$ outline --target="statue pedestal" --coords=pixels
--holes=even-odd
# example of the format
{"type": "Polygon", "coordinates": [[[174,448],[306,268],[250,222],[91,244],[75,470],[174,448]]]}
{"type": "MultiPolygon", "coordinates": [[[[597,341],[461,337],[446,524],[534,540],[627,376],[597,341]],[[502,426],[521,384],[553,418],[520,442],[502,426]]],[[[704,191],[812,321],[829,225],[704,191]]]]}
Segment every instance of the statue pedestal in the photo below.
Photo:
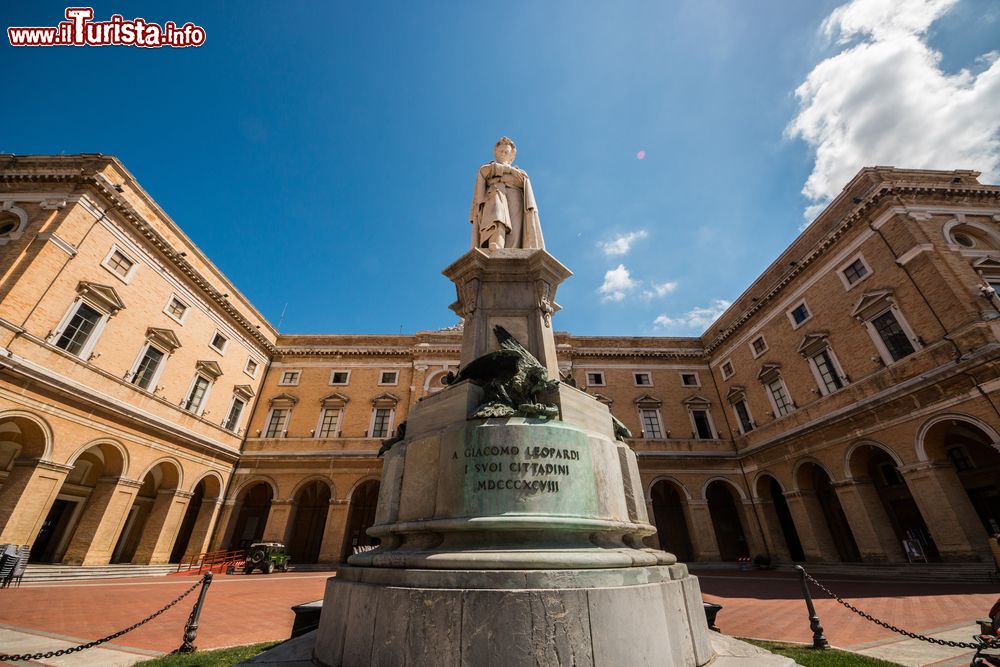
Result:
{"type": "Polygon", "coordinates": [[[489,254],[475,247],[444,270],[443,274],[455,283],[458,299],[449,307],[465,320],[460,364],[464,367],[475,359],[499,348],[493,327],[501,325],[538,359],[553,379],[559,378],[551,316],[561,308],[554,302],[557,286],[573,273],[543,249],[498,249],[489,254]]]}

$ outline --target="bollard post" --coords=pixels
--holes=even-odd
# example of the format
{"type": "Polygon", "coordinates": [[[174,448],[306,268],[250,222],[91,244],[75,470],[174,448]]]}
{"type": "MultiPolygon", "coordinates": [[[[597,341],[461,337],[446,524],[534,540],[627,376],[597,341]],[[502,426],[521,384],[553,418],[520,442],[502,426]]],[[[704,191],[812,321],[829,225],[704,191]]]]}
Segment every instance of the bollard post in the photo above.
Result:
{"type": "Polygon", "coordinates": [[[794,567],[799,571],[802,590],[809,615],[810,627],[813,633],[813,643],[812,648],[817,649],[825,649],[829,648],[829,644],[824,635],[824,630],[816,613],[809,589],[804,568],[800,564],[794,567]]]}
{"type": "Polygon", "coordinates": [[[211,569],[203,575],[201,590],[189,617],[184,629],[183,642],[177,651],[179,653],[189,653],[195,651],[196,648],[193,643],[196,638],[199,625],[199,620],[204,600],[206,596],[208,588],[212,581],[213,577],[211,569]]]}

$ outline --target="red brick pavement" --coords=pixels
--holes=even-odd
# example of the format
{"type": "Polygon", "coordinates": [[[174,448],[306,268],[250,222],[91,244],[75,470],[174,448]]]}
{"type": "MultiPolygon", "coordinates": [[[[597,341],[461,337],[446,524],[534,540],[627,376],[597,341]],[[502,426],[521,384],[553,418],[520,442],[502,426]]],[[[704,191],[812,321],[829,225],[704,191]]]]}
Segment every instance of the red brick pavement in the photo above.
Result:
{"type": "MultiPolygon", "coordinates": [[[[25,585],[19,588],[0,590],[0,624],[87,639],[100,638],[130,625],[160,608],[190,586],[196,577],[169,577],[92,581],[69,584],[25,585]]],[[[292,605],[322,599],[329,572],[309,572],[265,575],[217,575],[209,590],[200,620],[197,647],[206,649],[288,638],[293,621],[292,605]]],[[[180,645],[184,626],[197,594],[196,590],[176,606],[142,627],[115,640],[117,644],[165,652],[172,651],[180,645]]]]}
{"type": "MultiPolygon", "coordinates": [[[[193,576],[81,582],[73,584],[24,586],[0,591],[0,624],[89,639],[102,637],[129,625],[159,608],[193,583],[193,576]]],[[[288,638],[293,619],[291,605],[321,599],[329,572],[218,576],[210,589],[202,616],[197,645],[203,649],[288,638]]],[[[811,635],[797,577],[793,574],[755,571],[744,573],[714,570],[698,572],[705,599],[724,605],[718,624],[725,634],[801,642],[810,641],[811,635]]],[[[830,579],[825,581],[830,588],[872,614],[909,630],[924,631],[971,622],[983,616],[1000,594],[1000,586],[983,584],[948,584],[830,579]]],[[[815,591],[817,609],[831,644],[845,648],[895,636],[855,615],[815,591]]],[[[195,594],[145,626],[116,640],[117,644],[166,652],[177,648],[195,594]]]]}
{"type": "MultiPolygon", "coordinates": [[[[830,589],[855,606],[889,623],[914,632],[922,632],[970,623],[984,617],[1000,595],[1000,584],[984,584],[903,582],[816,577],[830,589]]],[[[698,575],[705,600],[723,605],[717,621],[720,631],[730,635],[810,643],[812,636],[798,578],[796,574],[758,571],[744,573],[716,571],[694,571],[698,575]]],[[[812,587],[816,609],[828,639],[832,645],[846,648],[899,636],[858,616],[812,587]]]]}

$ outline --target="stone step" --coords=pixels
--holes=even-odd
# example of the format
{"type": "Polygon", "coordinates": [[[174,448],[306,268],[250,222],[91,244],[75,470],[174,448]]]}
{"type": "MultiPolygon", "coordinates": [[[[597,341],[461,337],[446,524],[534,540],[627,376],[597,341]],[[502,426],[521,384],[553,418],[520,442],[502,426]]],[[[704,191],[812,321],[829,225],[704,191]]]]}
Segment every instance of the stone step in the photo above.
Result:
{"type": "Polygon", "coordinates": [[[21,583],[64,582],[81,580],[161,576],[175,572],[178,566],[172,564],[160,565],[144,565],[122,564],[95,566],[78,566],[51,564],[28,564],[21,583]]]}
{"type": "MultiPolygon", "coordinates": [[[[979,583],[997,581],[996,566],[986,563],[931,563],[927,564],[889,563],[804,563],[803,565],[808,573],[818,578],[827,577],[858,577],[894,580],[939,581],[955,583],[979,583]]],[[[735,562],[693,562],[688,564],[691,571],[741,571],[735,562]]],[[[780,563],[774,566],[775,570],[783,572],[794,572],[795,563],[780,563]]],[[[755,571],[754,567],[747,571],[755,571]]]]}

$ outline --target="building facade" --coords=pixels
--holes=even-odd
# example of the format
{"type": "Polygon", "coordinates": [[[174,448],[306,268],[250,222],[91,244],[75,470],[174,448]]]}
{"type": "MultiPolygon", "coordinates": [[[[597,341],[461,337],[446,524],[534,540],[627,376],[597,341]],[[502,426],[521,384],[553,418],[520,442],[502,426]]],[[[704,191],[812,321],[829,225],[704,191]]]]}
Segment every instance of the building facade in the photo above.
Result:
{"type": "MultiPolygon", "coordinates": [[[[259,539],[284,541],[297,562],[336,562],[373,543],[364,531],[373,521],[381,467],[378,450],[419,399],[444,388],[443,378],[458,367],[462,332],[450,330],[403,335],[278,335],[111,156],[0,156],[0,541],[33,544],[32,558],[45,563],[172,562],[208,550],[238,548],[259,539]]],[[[687,561],[715,561],[762,555],[777,561],[988,561],[987,535],[1000,531],[1000,300],[1000,187],[979,184],[975,171],[940,172],[873,168],[861,170],[838,197],[701,337],[587,337],[556,333],[557,354],[562,377],[606,403],[631,431],[660,545],[687,561]]]]}

